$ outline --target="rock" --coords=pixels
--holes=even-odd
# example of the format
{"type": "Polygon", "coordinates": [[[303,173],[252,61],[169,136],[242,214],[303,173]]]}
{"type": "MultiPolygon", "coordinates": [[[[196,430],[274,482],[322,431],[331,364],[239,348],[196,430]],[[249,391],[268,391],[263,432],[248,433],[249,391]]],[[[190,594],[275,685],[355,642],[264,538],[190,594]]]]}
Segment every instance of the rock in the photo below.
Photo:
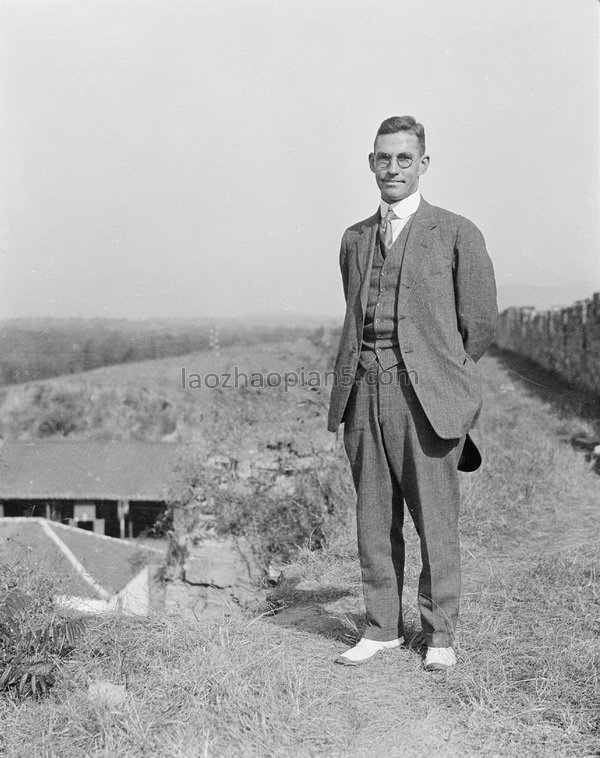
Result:
{"type": "Polygon", "coordinates": [[[253,467],[260,471],[279,471],[281,467],[279,459],[276,457],[263,455],[256,458],[253,462],[253,467]]]}
{"type": "Polygon", "coordinates": [[[252,475],[252,467],[250,461],[247,459],[242,459],[239,463],[236,472],[239,479],[245,480],[249,479],[252,475]]]}
{"type": "Polygon", "coordinates": [[[215,454],[208,458],[207,463],[210,466],[215,467],[228,468],[235,469],[236,465],[236,460],[229,456],[225,455],[221,455],[215,454]]]}
{"type": "Polygon", "coordinates": [[[88,688],[88,699],[93,702],[101,704],[113,708],[123,704],[127,697],[126,689],[125,685],[116,685],[108,681],[98,680],[90,684],[88,688]]]}
{"type": "Polygon", "coordinates": [[[235,542],[236,549],[246,566],[248,580],[253,584],[259,584],[264,575],[264,572],[256,559],[256,558],[248,540],[244,537],[238,537],[235,542]]]}
{"type": "Polygon", "coordinates": [[[222,619],[231,614],[237,604],[229,592],[221,591],[216,588],[208,586],[195,586],[180,582],[174,582],[167,585],[165,606],[167,610],[175,610],[190,618],[222,619]]]}
{"type": "Polygon", "coordinates": [[[295,470],[303,471],[311,469],[316,466],[316,460],[314,455],[307,456],[301,457],[294,461],[294,466],[295,470]]]}
{"type": "Polygon", "coordinates": [[[296,489],[294,478],[287,475],[277,475],[275,479],[274,483],[270,491],[279,495],[289,496],[293,495],[296,489]]]}
{"type": "Polygon", "coordinates": [[[165,608],[172,611],[176,611],[189,618],[221,620],[239,611],[239,608],[251,608],[258,607],[266,597],[267,591],[253,587],[238,586],[224,589],[203,585],[190,585],[180,581],[167,584],[165,608]]]}
{"type": "Polygon", "coordinates": [[[267,591],[262,582],[264,573],[258,563],[246,538],[202,539],[196,547],[191,547],[189,554],[185,558],[181,575],[166,583],[164,598],[164,607],[168,610],[177,610],[191,617],[221,619],[231,614],[236,607],[250,608],[260,605],[265,599],[267,591]]]}
{"type": "Polygon", "coordinates": [[[184,563],[183,578],[186,583],[197,585],[210,585],[222,588],[233,587],[240,584],[252,584],[260,580],[262,573],[247,541],[244,537],[236,540],[214,539],[204,539],[196,547],[192,548],[184,563]]]}
{"type": "Polygon", "coordinates": [[[269,563],[267,570],[267,581],[270,586],[275,586],[280,583],[283,578],[283,566],[272,563],[269,563]]]}

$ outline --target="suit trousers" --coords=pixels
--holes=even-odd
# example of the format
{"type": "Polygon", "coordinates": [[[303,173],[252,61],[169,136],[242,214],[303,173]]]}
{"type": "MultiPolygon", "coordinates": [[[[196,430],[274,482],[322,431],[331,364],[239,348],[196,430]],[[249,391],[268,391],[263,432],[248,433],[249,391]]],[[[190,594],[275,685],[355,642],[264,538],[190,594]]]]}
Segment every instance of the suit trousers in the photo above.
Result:
{"type": "Polygon", "coordinates": [[[419,381],[419,376],[409,375],[403,363],[384,372],[376,361],[368,369],[359,366],[344,417],[344,442],[357,494],[357,520],[358,542],[367,624],[363,636],[372,640],[387,641],[403,636],[402,598],[405,552],[403,529],[405,501],[420,539],[422,568],[419,581],[418,600],[424,640],[428,646],[445,647],[452,645],[459,609],[460,585],[460,547],[458,525],[460,495],[457,466],[465,438],[442,439],[435,433],[416,396],[411,381],[419,381]]]}

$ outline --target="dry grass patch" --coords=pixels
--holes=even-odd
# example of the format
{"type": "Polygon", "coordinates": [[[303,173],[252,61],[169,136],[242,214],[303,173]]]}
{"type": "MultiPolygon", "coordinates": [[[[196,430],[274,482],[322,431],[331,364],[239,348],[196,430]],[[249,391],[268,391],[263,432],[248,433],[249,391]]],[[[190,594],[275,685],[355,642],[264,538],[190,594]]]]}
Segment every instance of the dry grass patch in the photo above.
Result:
{"type": "Polygon", "coordinates": [[[10,758],[23,755],[24,744],[31,755],[82,756],[236,756],[343,755],[345,750],[344,723],[350,735],[353,731],[351,716],[323,664],[328,659],[318,644],[314,650],[305,637],[236,615],[223,625],[186,621],[174,615],[142,621],[114,615],[92,621],[75,660],[63,666],[61,682],[47,701],[37,704],[3,700],[0,704],[0,718],[4,722],[3,754],[10,758]],[[91,684],[99,682],[125,685],[126,699],[117,706],[89,696],[91,684]]]}
{"type": "Polygon", "coordinates": [[[464,707],[465,725],[472,739],[479,739],[478,755],[594,755],[599,746],[600,706],[599,670],[600,660],[600,593],[596,579],[600,566],[600,547],[583,545],[576,552],[542,558],[532,567],[489,578],[478,595],[469,595],[462,614],[461,637],[466,643],[461,655],[462,664],[452,675],[451,688],[464,707]]]}

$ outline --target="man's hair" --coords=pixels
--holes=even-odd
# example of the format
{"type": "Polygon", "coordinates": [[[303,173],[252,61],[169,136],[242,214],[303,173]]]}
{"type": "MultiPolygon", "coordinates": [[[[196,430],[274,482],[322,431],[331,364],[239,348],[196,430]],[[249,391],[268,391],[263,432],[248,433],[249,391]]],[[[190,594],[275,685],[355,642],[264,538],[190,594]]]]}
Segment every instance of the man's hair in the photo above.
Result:
{"type": "Polygon", "coordinates": [[[394,116],[384,120],[381,124],[376,135],[375,142],[378,136],[396,133],[401,131],[405,131],[415,135],[418,140],[420,153],[422,156],[425,152],[425,133],[423,125],[419,123],[411,116],[394,116]]]}

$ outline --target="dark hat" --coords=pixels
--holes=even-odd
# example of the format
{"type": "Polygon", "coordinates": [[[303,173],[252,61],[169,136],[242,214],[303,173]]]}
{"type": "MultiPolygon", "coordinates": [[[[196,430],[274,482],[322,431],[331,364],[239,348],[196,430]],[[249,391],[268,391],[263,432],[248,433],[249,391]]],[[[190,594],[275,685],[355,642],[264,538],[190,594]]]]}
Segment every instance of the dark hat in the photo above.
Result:
{"type": "Polygon", "coordinates": [[[458,465],[458,470],[465,472],[472,472],[478,469],[481,465],[482,461],[482,457],[479,450],[468,434],[467,434],[460,459],[458,465]]]}

